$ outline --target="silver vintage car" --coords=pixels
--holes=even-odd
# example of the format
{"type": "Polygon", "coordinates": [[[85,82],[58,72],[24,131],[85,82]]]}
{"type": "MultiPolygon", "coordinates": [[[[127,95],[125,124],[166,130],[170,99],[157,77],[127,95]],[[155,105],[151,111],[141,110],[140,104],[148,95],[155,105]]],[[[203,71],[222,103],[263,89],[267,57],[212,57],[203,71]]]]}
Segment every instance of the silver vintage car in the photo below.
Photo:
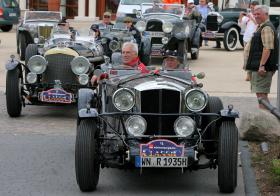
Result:
{"type": "Polygon", "coordinates": [[[193,75],[188,69],[172,70],[150,70],[150,73],[144,74],[138,70],[128,69],[122,66],[114,66],[108,65],[107,76],[105,80],[101,81],[96,89],[80,89],[78,103],[78,119],[75,156],[76,179],[81,191],[92,191],[96,189],[99,180],[100,168],[135,169],[140,172],[148,168],[172,169],[182,171],[212,168],[218,168],[218,184],[221,192],[233,192],[236,186],[237,178],[238,132],[235,122],[238,114],[230,104],[226,110],[218,97],[209,96],[206,91],[202,89],[202,84],[197,82],[195,78],[203,74],[193,75]],[[201,160],[202,155],[206,156],[209,161],[201,160]]]}

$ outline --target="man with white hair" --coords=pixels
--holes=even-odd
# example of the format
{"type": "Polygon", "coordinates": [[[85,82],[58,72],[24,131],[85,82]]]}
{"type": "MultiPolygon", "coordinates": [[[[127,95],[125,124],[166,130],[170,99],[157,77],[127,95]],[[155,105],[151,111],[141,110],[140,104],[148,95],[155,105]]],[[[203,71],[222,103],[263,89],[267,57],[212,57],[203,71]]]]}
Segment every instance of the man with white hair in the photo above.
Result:
{"type": "MultiPolygon", "coordinates": [[[[269,102],[268,95],[269,94],[272,81],[272,77],[277,69],[279,47],[277,41],[277,36],[276,31],[273,25],[269,20],[269,7],[265,5],[256,5],[254,12],[254,16],[258,27],[256,31],[251,39],[246,46],[244,51],[245,55],[245,60],[246,70],[252,71],[251,86],[251,91],[256,94],[257,98],[262,98],[269,102]]],[[[265,109],[265,108],[261,103],[258,108],[265,109]]]]}
{"type": "MultiPolygon", "coordinates": [[[[140,70],[142,74],[149,73],[149,70],[147,70],[145,65],[141,62],[138,56],[138,45],[135,43],[129,42],[125,42],[122,47],[122,66],[125,68],[134,68],[140,70]]],[[[103,79],[108,78],[108,74],[106,73],[105,73],[98,77],[94,75],[91,79],[91,81],[92,85],[96,84],[96,82],[103,79]]]]}

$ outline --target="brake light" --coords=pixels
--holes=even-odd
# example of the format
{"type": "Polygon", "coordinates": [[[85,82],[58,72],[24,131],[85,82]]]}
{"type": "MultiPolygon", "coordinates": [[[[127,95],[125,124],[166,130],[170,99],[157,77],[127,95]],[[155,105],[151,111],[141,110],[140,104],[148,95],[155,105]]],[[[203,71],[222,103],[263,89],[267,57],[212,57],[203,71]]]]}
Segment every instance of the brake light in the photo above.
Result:
{"type": "Polygon", "coordinates": [[[2,8],[0,8],[0,17],[3,16],[4,12],[2,8]]]}

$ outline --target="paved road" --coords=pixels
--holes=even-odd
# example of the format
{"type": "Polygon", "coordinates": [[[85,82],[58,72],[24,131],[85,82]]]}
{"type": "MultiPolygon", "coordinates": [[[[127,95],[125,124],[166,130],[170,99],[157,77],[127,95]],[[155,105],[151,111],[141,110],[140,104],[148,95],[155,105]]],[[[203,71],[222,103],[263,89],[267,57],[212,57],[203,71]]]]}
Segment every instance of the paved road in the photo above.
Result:
{"type": "MultiPolygon", "coordinates": [[[[39,196],[44,195],[84,195],[79,190],[75,182],[74,163],[75,125],[75,108],[71,107],[48,107],[28,106],[23,109],[22,117],[15,119],[9,118],[6,111],[4,91],[5,89],[5,73],[4,64],[9,55],[16,52],[15,41],[15,33],[4,33],[0,32],[0,38],[2,42],[0,49],[0,167],[0,195],[6,196],[25,195],[39,196]]],[[[143,195],[219,195],[217,184],[217,170],[202,170],[182,175],[179,171],[168,171],[156,170],[152,172],[145,171],[140,177],[139,172],[121,171],[114,169],[106,169],[101,172],[100,182],[97,192],[91,194],[104,195],[130,195],[134,194],[143,195]]],[[[191,61],[191,69],[195,72],[204,71],[208,75],[204,81],[205,89],[209,91],[211,95],[223,95],[223,100],[225,105],[232,103],[242,112],[256,109],[256,101],[254,97],[248,98],[250,96],[248,83],[243,80],[245,75],[240,69],[242,61],[242,54],[241,50],[234,52],[226,52],[223,50],[213,50],[209,48],[202,48],[200,59],[196,61],[191,61]]],[[[244,195],[244,185],[241,167],[239,167],[238,187],[236,191],[233,195],[244,195]]],[[[272,97],[276,95],[275,80],[272,97]]]]}

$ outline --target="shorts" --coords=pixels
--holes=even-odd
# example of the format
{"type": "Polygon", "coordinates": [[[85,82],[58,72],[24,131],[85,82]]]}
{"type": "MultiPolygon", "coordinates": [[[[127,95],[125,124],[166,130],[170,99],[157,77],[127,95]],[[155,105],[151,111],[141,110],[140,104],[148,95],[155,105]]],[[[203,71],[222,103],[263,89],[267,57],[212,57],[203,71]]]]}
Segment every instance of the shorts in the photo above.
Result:
{"type": "Polygon", "coordinates": [[[259,72],[253,71],[251,77],[251,92],[254,93],[270,93],[270,90],[272,82],[272,77],[274,73],[275,72],[266,72],[265,76],[259,76],[258,73],[259,72]]]}

